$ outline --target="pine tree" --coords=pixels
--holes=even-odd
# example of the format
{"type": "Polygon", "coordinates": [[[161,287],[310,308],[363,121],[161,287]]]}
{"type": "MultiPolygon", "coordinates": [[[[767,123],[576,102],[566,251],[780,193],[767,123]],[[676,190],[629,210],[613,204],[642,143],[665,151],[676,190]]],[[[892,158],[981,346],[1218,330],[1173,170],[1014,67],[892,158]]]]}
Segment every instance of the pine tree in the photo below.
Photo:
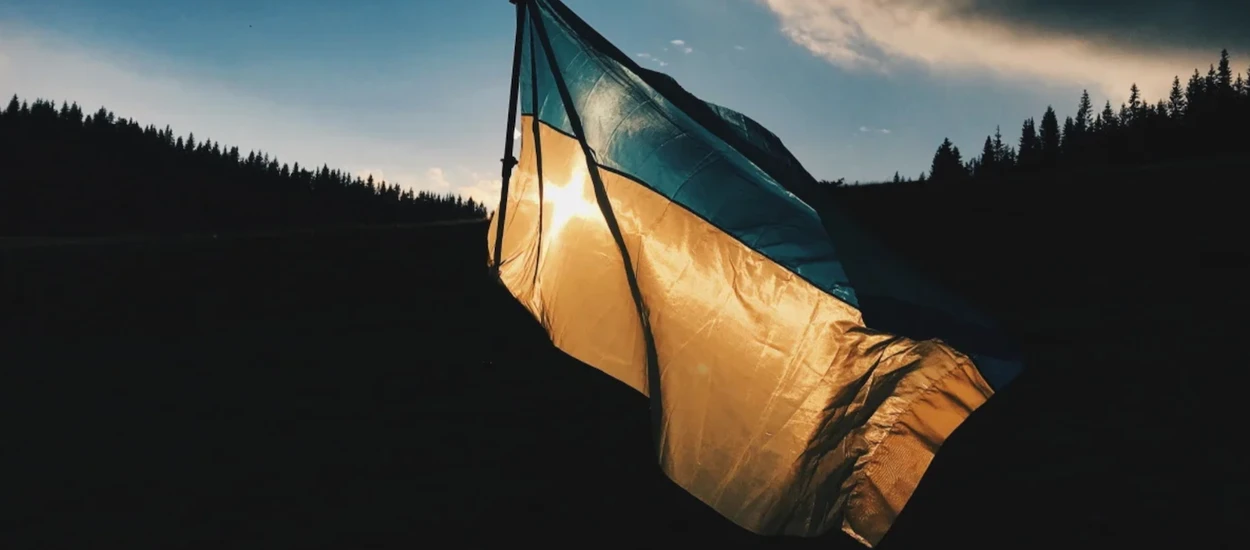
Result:
{"type": "Polygon", "coordinates": [[[1215,80],[1217,91],[1222,96],[1226,96],[1231,95],[1232,90],[1233,78],[1228,51],[1224,48],[1221,53],[1215,80]]]}
{"type": "Polygon", "coordinates": [[[1065,120],[1061,133],[1060,140],[1060,149],[1064,155],[1070,156],[1076,151],[1077,147],[1076,143],[1079,139],[1076,134],[1075,125],[1073,118],[1069,116],[1065,120]]]}
{"type": "Polygon", "coordinates": [[[1004,174],[1014,169],[1017,165],[1017,155],[1014,147],[1010,146],[1005,146],[1003,150],[1002,155],[1000,158],[1000,168],[1004,174]]]}
{"type": "Polygon", "coordinates": [[[930,170],[930,179],[934,181],[954,181],[961,180],[966,174],[966,169],[959,149],[946,137],[935,153],[930,170]]]}
{"type": "Polygon", "coordinates": [[[987,136],[984,143],[982,152],[978,160],[978,169],[974,175],[979,178],[986,178],[998,176],[999,168],[999,155],[995,147],[995,143],[991,137],[987,136]]]}
{"type": "Polygon", "coordinates": [[[895,171],[893,178],[893,183],[897,183],[896,184],[901,182],[901,178],[900,177],[899,172],[895,171]]]}
{"type": "Polygon", "coordinates": [[[996,126],[996,130],[994,135],[993,148],[995,155],[995,162],[1001,166],[1006,157],[1007,149],[1002,139],[1001,128],[1000,126],[996,126]]]}
{"type": "Polygon", "coordinates": [[[935,153],[931,163],[931,167],[929,172],[933,175],[934,179],[938,179],[942,176],[946,161],[950,154],[950,150],[952,145],[949,138],[944,138],[944,140],[939,146],[935,153]]]}
{"type": "Polygon", "coordinates": [[[3,114],[12,116],[17,115],[21,108],[21,104],[19,103],[18,96],[15,94],[10,101],[3,114]]]}
{"type": "Polygon", "coordinates": [[[1200,75],[1199,71],[1196,68],[1187,85],[1186,92],[1186,98],[1189,109],[1186,114],[1192,114],[1191,111],[1196,111],[1198,107],[1202,104],[1206,91],[1205,82],[1200,75]]]}
{"type": "Polygon", "coordinates": [[[1060,144],[1061,135],[1056,113],[1049,105],[1043,116],[1040,133],[1041,157],[1042,162],[1047,168],[1052,167],[1057,163],[1060,153],[1060,144]]]}
{"type": "Polygon", "coordinates": [[[1087,90],[1083,90],[1078,106],[1077,112],[1074,121],[1074,129],[1078,136],[1088,133],[1092,127],[1092,103],[1087,90]]]}
{"type": "Polygon", "coordinates": [[[1104,108],[1101,114],[1101,123],[1104,131],[1110,131],[1119,127],[1120,122],[1112,108],[1110,101],[1108,100],[1105,104],[1104,108]]]}
{"type": "Polygon", "coordinates": [[[1179,76],[1175,76],[1169,96],[1168,101],[1168,113],[1171,118],[1180,120],[1184,115],[1187,105],[1185,94],[1181,87],[1179,76]]]}
{"type": "Polygon", "coordinates": [[[1024,121],[1019,142],[1018,153],[1018,167],[1026,171],[1034,170],[1039,163],[1041,148],[1035,126],[1034,119],[1030,118],[1024,121]]]}

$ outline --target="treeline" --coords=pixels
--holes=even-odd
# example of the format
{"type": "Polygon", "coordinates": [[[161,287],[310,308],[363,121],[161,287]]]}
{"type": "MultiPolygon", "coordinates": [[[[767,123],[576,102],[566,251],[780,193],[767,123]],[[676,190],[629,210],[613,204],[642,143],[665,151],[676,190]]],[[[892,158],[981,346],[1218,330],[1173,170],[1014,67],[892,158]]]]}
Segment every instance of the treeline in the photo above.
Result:
{"type": "MultiPolygon", "coordinates": [[[[986,138],[979,152],[969,159],[948,137],[936,150],[929,170],[914,178],[895,173],[892,183],[925,182],[994,181],[1009,178],[1083,169],[1096,166],[1127,166],[1250,152],[1250,82],[1241,74],[1234,74],[1225,49],[1216,64],[1210,65],[1204,76],[1197,68],[1186,82],[1175,76],[1168,98],[1152,103],[1143,98],[1137,85],[1130,86],[1128,99],[1116,109],[1109,100],[1099,110],[1093,105],[1087,90],[1081,94],[1074,116],[1069,116],[1061,123],[1053,107],[1048,107],[1039,122],[1032,118],[1023,121],[1019,136],[1013,143],[1003,137],[1000,128],[986,138]]],[[[826,183],[841,186],[843,180],[826,183]]]]}
{"type": "Polygon", "coordinates": [[[0,115],[0,236],[90,235],[95,234],[212,232],[356,224],[413,223],[486,217],[486,206],[454,194],[440,195],[401,189],[398,185],[356,176],[334,169],[288,165],[262,151],[243,152],[213,141],[175,135],[168,126],[162,129],[117,116],[103,107],[87,116],[76,103],[61,103],[37,99],[29,104],[14,97],[0,115]]]}

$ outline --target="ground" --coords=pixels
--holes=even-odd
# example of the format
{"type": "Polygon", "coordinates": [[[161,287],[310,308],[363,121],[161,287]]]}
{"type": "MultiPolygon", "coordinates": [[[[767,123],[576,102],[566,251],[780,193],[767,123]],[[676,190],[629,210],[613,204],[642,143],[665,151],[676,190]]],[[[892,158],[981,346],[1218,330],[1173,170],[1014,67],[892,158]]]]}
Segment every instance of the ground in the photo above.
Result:
{"type": "MultiPolygon", "coordinates": [[[[342,548],[553,543],[647,546],[759,544],[829,548],[857,548],[838,532],[818,541],[759,539],[730,524],[671,484],[653,463],[645,399],[607,377],[556,352],[521,308],[487,277],[483,223],[425,228],[381,228],[281,236],[203,238],[53,246],[18,243],[0,248],[0,290],[6,406],[5,454],[13,461],[5,499],[16,506],[4,531],[29,542],[8,547],[91,547],[342,548]]],[[[1159,256],[1087,262],[1089,252],[1045,260],[1064,264],[1041,276],[1016,257],[945,269],[945,276],[973,286],[997,279],[1013,279],[984,293],[1026,342],[1031,369],[972,417],[948,442],[881,548],[995,547],[1150,543],[1156,547],[1193,547],[1225,537],[1233,524],[1232,453],[1226,419],[1237,392],[1234,371],[1240,370],[1246,271],[1238,259],[1203,263],[1201,249],[1180,262],[1159,262],[1159,256]]]]}

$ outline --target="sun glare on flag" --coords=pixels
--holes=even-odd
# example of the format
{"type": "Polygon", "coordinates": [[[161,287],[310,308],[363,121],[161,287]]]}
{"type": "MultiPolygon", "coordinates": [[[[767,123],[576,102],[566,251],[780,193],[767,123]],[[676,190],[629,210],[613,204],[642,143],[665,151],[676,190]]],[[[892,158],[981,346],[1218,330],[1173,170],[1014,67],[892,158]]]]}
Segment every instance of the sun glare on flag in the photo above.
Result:
{"type": "Polygon", "coordinates": [[[544,214],[550,222],[545,229],[550,236],[546,244],[559,239],[561,232],[575,219],[592,219],[599,215],[588,180],[586,169],[579,167],[567,182],[558,183],[548,179],[544,183],[544,214]]]}

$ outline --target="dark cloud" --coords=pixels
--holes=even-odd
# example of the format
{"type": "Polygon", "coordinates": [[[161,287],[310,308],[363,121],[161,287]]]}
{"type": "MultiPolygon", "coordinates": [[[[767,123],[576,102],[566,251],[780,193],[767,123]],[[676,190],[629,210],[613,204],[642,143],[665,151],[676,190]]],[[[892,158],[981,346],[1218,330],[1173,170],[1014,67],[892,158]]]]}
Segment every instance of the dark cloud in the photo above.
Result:
{"type": "MultiPolygon", "coordinates": [[[[1221,48],[1228,48],[1234,55],[1250,53],[1250,0],[1192,0],[1188,1],[1130,0],[939,0],[947,5],[943,11],[947,17],[995,22],[1005,24],[1023,33],[1080,37],[1098,44],[1118,49],[1146,52],[1181,48],[1212,51],[1213,60],[1221,48]]],[[[900,0],[925,5],[932,5],[933,0],[900,0]]]]}

